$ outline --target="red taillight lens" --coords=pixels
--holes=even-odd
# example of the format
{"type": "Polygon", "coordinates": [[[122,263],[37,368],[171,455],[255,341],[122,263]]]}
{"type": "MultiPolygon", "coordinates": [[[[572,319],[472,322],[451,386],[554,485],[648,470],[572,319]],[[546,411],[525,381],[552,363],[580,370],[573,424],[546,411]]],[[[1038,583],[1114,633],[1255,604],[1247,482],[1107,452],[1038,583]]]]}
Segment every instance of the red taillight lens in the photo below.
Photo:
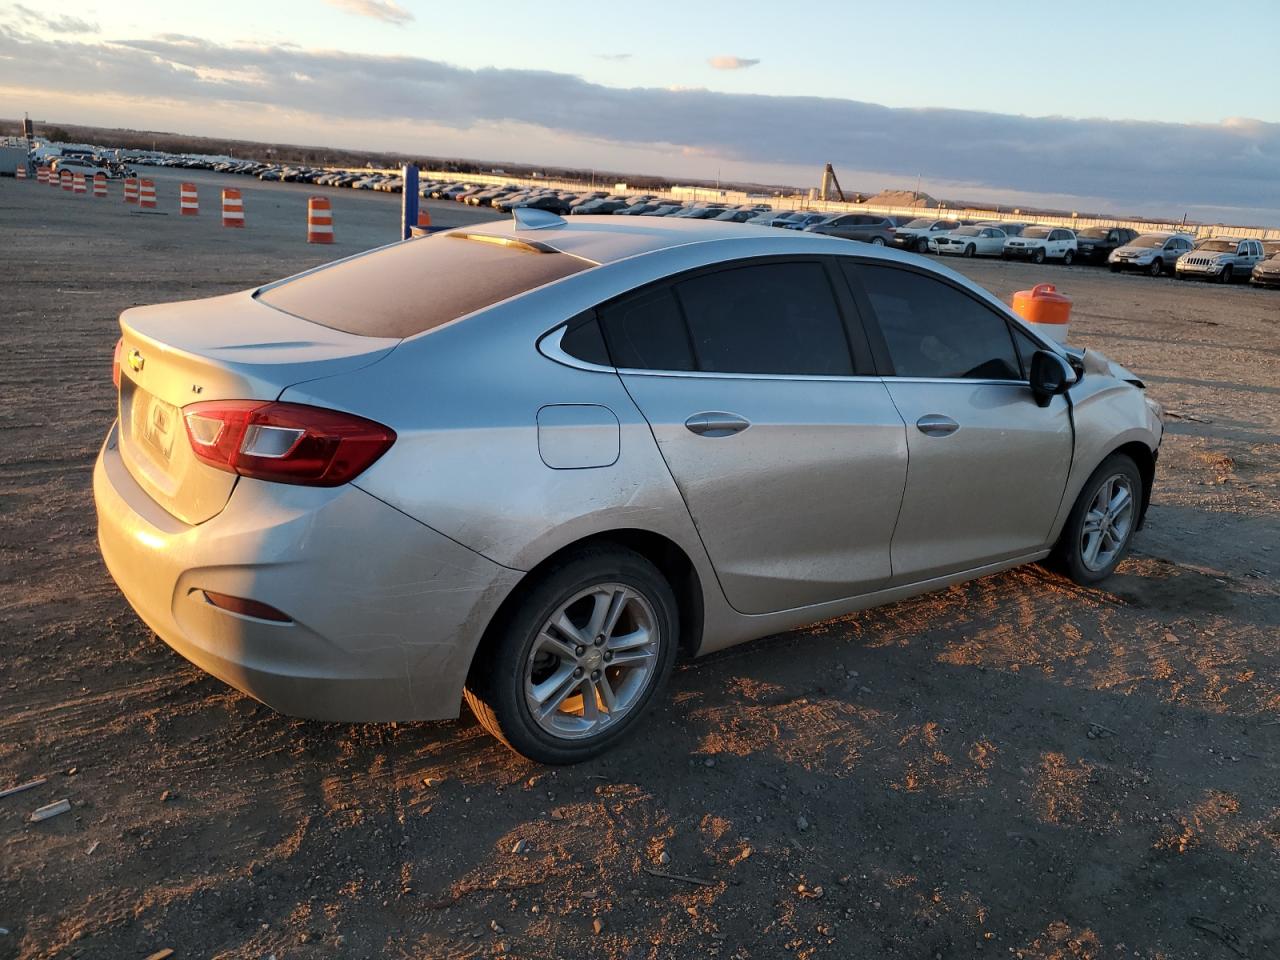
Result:
{"type": "Polygon", "coordinates": [[[330,487],[347,483],[364,471],[391,447],[397,435],[388,427],[350,414],[294,403],[235,400],[196,403],[183,408],[184,422],[193,451],[199,459],[215,467],[247,477],[285,483],[330,487]]]}
{"type": "Polygon", "coordinates": [[[112,371],[113,384],[117,390],[121,387],[121,356],[123,348],[123,339],[119,338],[115,345],[113,354],[112,371]]]}

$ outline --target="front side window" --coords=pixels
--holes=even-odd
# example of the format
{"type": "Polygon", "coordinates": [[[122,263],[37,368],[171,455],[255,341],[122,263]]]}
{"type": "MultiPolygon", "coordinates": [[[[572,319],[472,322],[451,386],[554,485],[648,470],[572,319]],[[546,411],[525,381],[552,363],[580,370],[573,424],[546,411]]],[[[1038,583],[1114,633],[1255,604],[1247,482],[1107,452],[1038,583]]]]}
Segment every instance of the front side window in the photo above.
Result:
{"type": "Polygon", "coordinates": [[[1021,365],[1005,318],[970,295],[932,276],[894,267],[865,264],[848,264],[844,268],[852,273],[864,289],[879,322],[896,376],[905,377],[1022,380],[1021,365]]]}
{"type": "Polygon", "coordinates": [[[828,376],[849,376],[854,370],[843,325],[825,268],[817,262],[789,262],[745,265],[689,278],[675,284],[676,297],[683,309],[698,368],[701,372],[828,376]]]}

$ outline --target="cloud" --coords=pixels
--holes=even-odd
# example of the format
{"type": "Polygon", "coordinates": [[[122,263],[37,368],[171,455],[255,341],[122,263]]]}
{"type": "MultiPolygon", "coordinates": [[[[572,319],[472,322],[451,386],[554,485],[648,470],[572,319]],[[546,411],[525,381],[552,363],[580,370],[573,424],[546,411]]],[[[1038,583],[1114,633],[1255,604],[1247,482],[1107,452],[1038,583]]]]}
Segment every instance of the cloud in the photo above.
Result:
{"type": "Polygon", "coordinates": [[[353,15],[379,20],[399,26],[415,20],[414,14],[393,0],[325,0],[329,5],[353,15]]]}
{"type": "Polygon", "coordinates": [[[558,138],[602,145],[593,163],[603,166],[609,144],[621,154],[666,143],[673,158],[686,148],[692,155],[763,170],[785,165],[812,170],[812,183],[828,160],[841,172],[862,171],[861,182],[843,184],[848,189],[869,189],[921,175],[928,190],[957,199],[997,194],[1080,198],[1080,208],[1179,215],[1189,209],[1258,211],[1245,222],[1280,221],[1280,124],[1259,121],[1189,124],[1026,116],[946,109],[900,109],[846,99],[730,93],[699,89],[625,88],[605,86],[565,73],[518,69],[466,69],[430,59],[185,40],[84,42],[36,37],[0,25],[0,88],[30,89],[36,76],[43,95],[72,97],[85,90],[136,101],[139,127],[145,120],[159,90],[168,102],[235,116],[289,115],[295,125],[287,136],[342,146],[341,132],[353,120],[412,128],[426,116],[435,127],[456,131],[459,145],[498,125],[520,123],[558,138]]]}
{"type": "Polygon", "coordinates": [[[719,70],[738,70],[753,67],[762,61],[758,59],[750,59],[729,55],[720,55],[709,58],[707,62],[712,67],[719,70]]]}
{"type": "Polygon", "coordinates": [[[12,8],[24,22],[34,25],[46,31],[59,34],[91,34],[99,32],[99,24],[67,15],[48,16],[21,4],[13,4],[12,8]]]}
{"type": "Polygon", "coordinates": [[[631,53],[603,53],[595,55],[600,59],[613,62],[620,62],[628,60],[633,56],[631,53]]]}

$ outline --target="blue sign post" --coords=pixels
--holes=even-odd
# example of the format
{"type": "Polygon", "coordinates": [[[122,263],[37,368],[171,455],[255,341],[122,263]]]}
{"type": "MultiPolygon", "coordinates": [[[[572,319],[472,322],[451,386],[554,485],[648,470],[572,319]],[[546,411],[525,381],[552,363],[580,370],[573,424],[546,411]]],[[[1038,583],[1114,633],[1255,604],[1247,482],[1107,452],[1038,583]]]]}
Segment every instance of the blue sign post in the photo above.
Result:
{"type": "Polygon", "coordinates": [[[402,223],[401,236],[402,240],[408,240],[412,234],[412,229],[417,225],[419,205],[419,172],[417,166],[412,164],[405,164],[402,169],[403,188],[402,195],[402,223]]]}

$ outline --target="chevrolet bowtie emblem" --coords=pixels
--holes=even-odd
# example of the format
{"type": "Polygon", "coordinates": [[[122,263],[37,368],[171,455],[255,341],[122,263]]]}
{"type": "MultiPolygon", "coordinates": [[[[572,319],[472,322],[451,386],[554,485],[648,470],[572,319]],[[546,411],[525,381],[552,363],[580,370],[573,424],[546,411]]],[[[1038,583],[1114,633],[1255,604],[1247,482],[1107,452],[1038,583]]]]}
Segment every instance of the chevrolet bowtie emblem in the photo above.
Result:
{"type": "Polygon", "coordinates": [[[129,364],[131,369],[135,372],[139,372],[143,369],[145,362],[144,358],[138,349],[133,349],[129,355],[129,364]]]}

